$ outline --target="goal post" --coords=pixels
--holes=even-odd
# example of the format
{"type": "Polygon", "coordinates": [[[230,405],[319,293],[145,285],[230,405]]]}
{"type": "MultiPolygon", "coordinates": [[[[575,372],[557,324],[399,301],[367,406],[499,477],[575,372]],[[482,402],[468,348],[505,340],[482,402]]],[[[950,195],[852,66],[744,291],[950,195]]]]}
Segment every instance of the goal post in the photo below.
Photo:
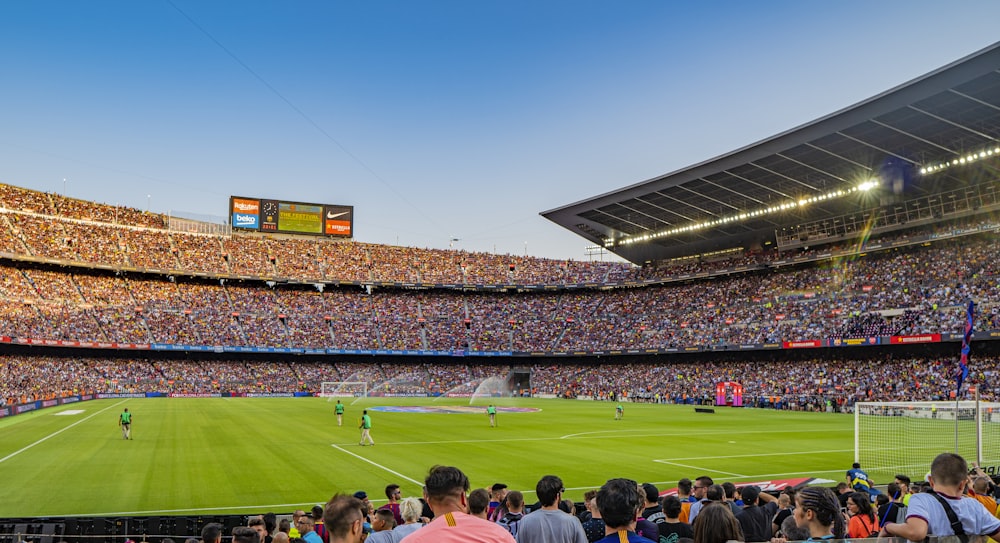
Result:
{"type": "Polygon", "coordinates": [[[854,410],[855,460],[878,483],[890,481],[897,472],[919,479],[929,470],[932,460],[941,452],[953,452],[962,456],[970,465],[976,461],[982,466],[1000,466],[1000,403],[992,402],[960,401],[916,402],[858,402],[854,410]]]}
{"type": "Polygon", "coordinates": [[[364,398],[368,397],[368,383],[363,381],[335,381],[333,382],[322,382],[319,396],[327,398],[327,402],[339,398],[364,398]]]}

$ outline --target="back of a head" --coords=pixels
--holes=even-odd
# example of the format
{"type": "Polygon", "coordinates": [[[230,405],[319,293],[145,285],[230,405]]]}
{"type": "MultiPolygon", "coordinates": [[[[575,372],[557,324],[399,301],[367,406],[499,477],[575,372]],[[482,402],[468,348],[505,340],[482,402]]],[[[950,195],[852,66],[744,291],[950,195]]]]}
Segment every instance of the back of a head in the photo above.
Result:
{"type": "Polygon", "coordinates": [[[727,481],[722,484],[726,498],[730,500],[734,500],[736,495],[737,488],[735,484],[727,481]]]}
{"type": "Polygon", "coordinates": [[[405,522],[414,522],[419,521],[422,515],[423,504],[416,498],[411,497],[403,499],[400,503],[400,513],[405,522]]]}
{"type": "Polygon", "coordinates": [[[639,494],[637,483],[628,479],[618,478],[609,480],[601,487],[596,497],[597,507],[607,527],[614,529],[626,528],[635,520],[642,505],[642,498],[639,494]]]}
{"type": "Polygon", "coordinates": [[[687,478],[683,478],[678,481],[678,493],[686,496],[691,494],[693,484],[691,480],[687,478]]]}
{"type": "Polygon", "coordinates": [[[711,501],[722,501],[725,494],[725,492],[722,486],[713,484],[706,489],[706,498],[711,501]]]}
{"type": "Polygon", "coordinates": [[[259,534],[254,528],[247,526],[237,526],[232,529],[232,543],[261,543],[259,534]]]}
{"type": "Polygon", "coordinates": [[[761,492],[760,486],[752,485],[748,485],[743,487],[741,496],[745,507],[756,503],[761,492]]]}
{"type": "Polygon", "coordinates": [[[989,479],[986,477],[979,477],[974,480],[972,485],[973,491],[977,494],[984,495],[988,492],[989,488],[989,479]]]}
{"type": "Polygon", "coordinates": [[[855,463],[852,464],[852,469],[860,469],[860,463],[855,462],[855,463]]]}
{"type": "Polygon", "coordinates": [[[643,483],[642,486],[644,493],[644,497],[647,503],[654,503],[658,502],[659,498],[659,491],[657,487],[651,483],[643,483]]]}
{"type": "Polygon", "coordinates": [[[363,520],[362,510],[364,506],[362,501],[352,496],[337,494],[325,505],[323,513],[323,523],[332,538],[344,538],[350,533],[351,527],[355,522],[363,520]]]}
{"type": "Polygon", "coordinates": [[[711,477],[707,476],[700,476],[695,479],[702,486],[707,487],[713,485],[715,481],[711,477]]]}
{"type": "Polygon", "coordinates": [[[385,529],[390,529],[390,530],[396,526],[395,518],[392,510],[388,509],[380,509],[375,512],[375,517],[382,522],[385,529]]]}
{"type": "Polygon", "coordinates": [[[797,492],[796,499],[796,510],[807,511],[813,511],[816,519],[822,526],[830,526],[835,538],[840,539],[845,536],[845,522],[840,510],[840,503],[837,497],[831,489],[824,487],[805,487],[797,492]]]}
{"type": "Polygon", "coordinates": [[[719,503],[713,503],[705,506],[698,514],[693,525],[695,543],[724,543],[731,540],[740,541],[744,539],[740,525],[729,506],[719,503]]]}
{"type": "Polygon", "coordinates": [[[902,497],[902,491],[900,485],[893,482],[886,485],[886,494],[889,498],[894,500],[902,497]]]}
{"type": "Polygon", "coordinates": [[[682,511],[682,505],[679,498],[677,496],[670,495],[663,497],[662,504],[663,514],[669,519],[678,519],[682,511]]]}
{"type": "Polygon", "coordinates": [[[204,543],[218,543],[221,539],[224,526],[220,523],[208,523],[203,528],[201,534],[201,538],[204,543]]]}
{"type": "Polygon", "coordinates": [[[959,455],[952,453],[940,453],[933,461],[931,465],[931,473],[935,483],[948,486],[958,485],[968,477],[968,466],[964,458],[959,455]]]}
{"type": "Polygon", "coordinates": [[[469,481],[466,475],[456,467],[446,466],[433,466],[425,479],[425,490],[430,501],[435,501],[440,502],[452,498],[456,498],[468,492],[470,485],[469,481]]]}
{"type": "Polygon", "coordinates": [[[312,507],[311,512],[311,516],[316,523],[322,522],[323,514],[324,510],[323,506],[317,505],[312,507]]]}
{"type": "Polygon", "coordinates": [[[523,493],[519,491],[515,490],[511,491],[507,494],[507,504],[509,509],[516,511],[521,509],[524,505],[524,500],[523,493]]]}
{"type": "Polygon", "coordinates": [[[468,505],[470,514],[477,515],[481,514],[486,511],[489,506],[490,498],[489,491],[482,488],[473,490],[469,495],[467,503],[468,505]]]}
{"type": "Polygon", "coordinates": [[[569,499],[561,499],[558,504],[558,509],[563,512],[568,514],[573,515],[575,510],[575,505],[573,501],[569,499]]]}
{"type": "Polygon", "coordinates": [[[563,491],[563,481],[558,476],[552,475],[546,475],[541,478],[536,485],[536,495],[542,507],[555,505],[560,493],[563,491]]]}

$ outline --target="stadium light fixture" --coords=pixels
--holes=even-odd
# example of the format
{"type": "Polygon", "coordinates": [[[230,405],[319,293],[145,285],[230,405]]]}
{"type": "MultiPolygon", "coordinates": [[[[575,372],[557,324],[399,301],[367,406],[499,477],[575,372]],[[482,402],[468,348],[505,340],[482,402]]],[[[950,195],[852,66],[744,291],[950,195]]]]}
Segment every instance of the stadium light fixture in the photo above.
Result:
{"type": "MultiPolygon", "coordinates": [[[[767,215],[804,207],[816,203],[860,193],[868,192],[878,187],[881,183],[876,177],[854,186],[805,197],[800,197],[759,209],[740,211],[732,215],[719,216],[711,220],[676,227],[672,229],[656,232],[648,232],[641,235],[627,236],[614,240],[605,240],[605,247],[611,247],[645,242],[660,238],[669,237],[714,227],[738,221],[743,221],[767,215]]],[[[993,154],[1000,154],[1000,148],[997,148],[993,154]]]]}
{"type": "Polygon", "coordinates": [[[966,165],[995,156],[1000,155],[1000,146],[993,146],[984,148],[950,160],[924,166],[918,171],[922,175],[926,175],[936,173],[946,169],[958,166],[966,165]]]}

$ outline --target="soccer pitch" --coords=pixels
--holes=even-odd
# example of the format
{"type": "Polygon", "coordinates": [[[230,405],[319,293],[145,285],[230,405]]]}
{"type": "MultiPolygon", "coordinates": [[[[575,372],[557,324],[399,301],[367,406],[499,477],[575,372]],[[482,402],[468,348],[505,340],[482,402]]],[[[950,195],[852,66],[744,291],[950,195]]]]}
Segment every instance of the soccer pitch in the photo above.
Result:
{"type": "Polygon", "coordinates": [[[0,517],[231,514],[281,513],[327,501],[331,495],[365,489],[376,504],[386,484],[399,483],[405,496],[419,496],[427,468],[436,464],[459,466],[469,477],[474,489],[502,482],[525,492],[530,503],[536,481],[545,474],[558,474],[565,482],[568,497],[576,500],[611,477],[626,477],[671,489],[681,477],[711,476],[718,481],[746,482],[799,477],[817,477],[840,480],[853,459],[853,420],[851,415],[717,408],[715,414],[695,413],[692,406],[625,404],[624,420],[615,421],[613,403],[527,398],[486,400],[411,398],[349,398],[343,427],[337,427],[332,403],[323,398],[155,398],[88,401],[0,420],[0,476],[6,491],[0,494],[0,517]],[[359,447],[358,419],[365,408],[370,409],[376,446],[359,447]],[[123,441],[116,420],[125,406],[133,413],[133,440],[123,441]],[[492,401],[500,408],[497,428],[490,428],[484,407],[492,401]]]}

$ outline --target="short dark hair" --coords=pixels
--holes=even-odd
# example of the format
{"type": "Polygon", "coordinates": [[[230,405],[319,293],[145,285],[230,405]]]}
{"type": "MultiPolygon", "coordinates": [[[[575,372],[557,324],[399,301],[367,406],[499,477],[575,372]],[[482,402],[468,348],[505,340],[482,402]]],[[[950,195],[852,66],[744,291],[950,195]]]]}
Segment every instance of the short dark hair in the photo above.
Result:
{"type": "Polygon", "coordinates": [[[662,505],[663,512],[666,517],[670,519],[678,518],[682,511],[682,505],[679,498],[673,495],[668,495],[663,498],[662,505]]]}
{"type": "Polygon", "coordinates": [[[508,507],[516,509],[522,507],[524,504],[524,499],[523,494],[519,491],[515,490],[508,493],[506,498],[508,507]]]}
{"type": "Polygon", "coordinates": [[[323,517],[323,506],[316,505],[311,508],[311,517],[316,521],[321,522],[323,517]]]}
{"type": "Polygon", "coordinates": [[[262,519],[263,519],[266,530],[269,533],[273,533],[277,526],[277,519],[276,514],[272,512],[269,512],[262,515],[262,519]]]}
{"type": "Polygon", "coordinates": [[[480,514],[488,508],[490,500],[489,492],[485,489],[480,488],[474,490],[469,494],[467,503],[468,505],[470,514],[480,514]]]}
{"type": "Polygon", "coordinates": [[[536,494],[542,506],[550,506],[556,503],[559,495],[563,490],[563,482],[558,476],[552,475],[546,475],[541,478],[536,485],[536,494]]]}
{"type": "Polygon", "coordinates": [[[959,484],[968,477],[968,466],[966,461],[962,456],[952,453],[940,453],[932,462],[930,472],[936,483],[950,486],[959,484]]]}
{"type": "Polygon", "coordinates": [[[323,520],[324,525],[328,533],[333,537],[342,538],[348,535],[352,524],[358,520],[363,519],[362,509],[364,505],[362,501],[352,496],[337,494],[332,497],[324,507],[323,520]]]}
{"type": "Polygon", "coordinates": [[[491,492],[494,492],[508,488],[509,487],[505,484],[501,483],[495,483],[490,487],[491,492]]]}
{"type": "Polygon", "coordinates": [[[688,495],[691,494],[693,482],[688,478],[683,478],[678,481],[678,492],[682,494],[688,495]]]}
{"type": "Polygon", "coordinates": [[[254,529],[248,526],[237,526],[232,529],[232,543],[260,543],[260,538],[258,532],[254,529]]]}
{"type": "Polygon", "coordinates": [[[380,509],[375,511],[375,515],[378,519],[389,525],[390,529],[396,527],[395,517],[393,511],[389,509],[380,509]]]}
{"type": "Polygon", "coordinates": [[[469,491],[470,485],[468,477],[459,469],[456,467],[436,465],[431,468],[425,480],[425,490],[429,499],[440,500],[459,495],[464,494],[469,491]]]}
{"type": "Polygon", "coordinates": [[[385,494],[388,499],[392,500],[396,491],[400,489],[400,485],[396,484],[390,484],[385,487],[385,494]]]}
{"type": "Polygon", "coordinates": [[[911,478],[908,476],[904,474],[898,474],[894,476],[894,479],[898,480],[908,486],[911,484],[911,478]]]}
{"type": "Polygon", "coordinates": [[[733,483],[728,481],[721,484],[724,490],[725,496],[729,499],[734,499],[736,494],[737,486],[733,483]]]}
{"type": "Polygon", "coordinates": [[[855,461],[852,465],[852,469],[860,469],[860,463],[856,462],[855,461]]]}
{"type": "Polygon", "coordinates": [[[901,494],[902,490],[899,484],[894,482],[886,484],[886,493],[890,498],[894,500],[902,497],[901,494]]]}
{"type": "Polygon", "coordinates": [[[637,514],[642,504],[637,483],[631,479],[618,478],[608,480],[600,489],[596,497],[597,507],[607,527],[614,529],[626,527],[636,520],[637,514]]]}
{"type": "Polygon", "coordinates": [[[642,486],[645,494],[644,497],[647,502],[657,502],[659,498],[659,491],[657,487],[651,483],[643,483],[642,486]]]}
{"type": "Polygon", "coordinates": [[[204,526],[201,533],[201,539],[206,543],[210,543],[218,541],[221,541],[222,533],[224,528],[222,524],[213,522],[214,523],[209,523],[204,526]]]}

